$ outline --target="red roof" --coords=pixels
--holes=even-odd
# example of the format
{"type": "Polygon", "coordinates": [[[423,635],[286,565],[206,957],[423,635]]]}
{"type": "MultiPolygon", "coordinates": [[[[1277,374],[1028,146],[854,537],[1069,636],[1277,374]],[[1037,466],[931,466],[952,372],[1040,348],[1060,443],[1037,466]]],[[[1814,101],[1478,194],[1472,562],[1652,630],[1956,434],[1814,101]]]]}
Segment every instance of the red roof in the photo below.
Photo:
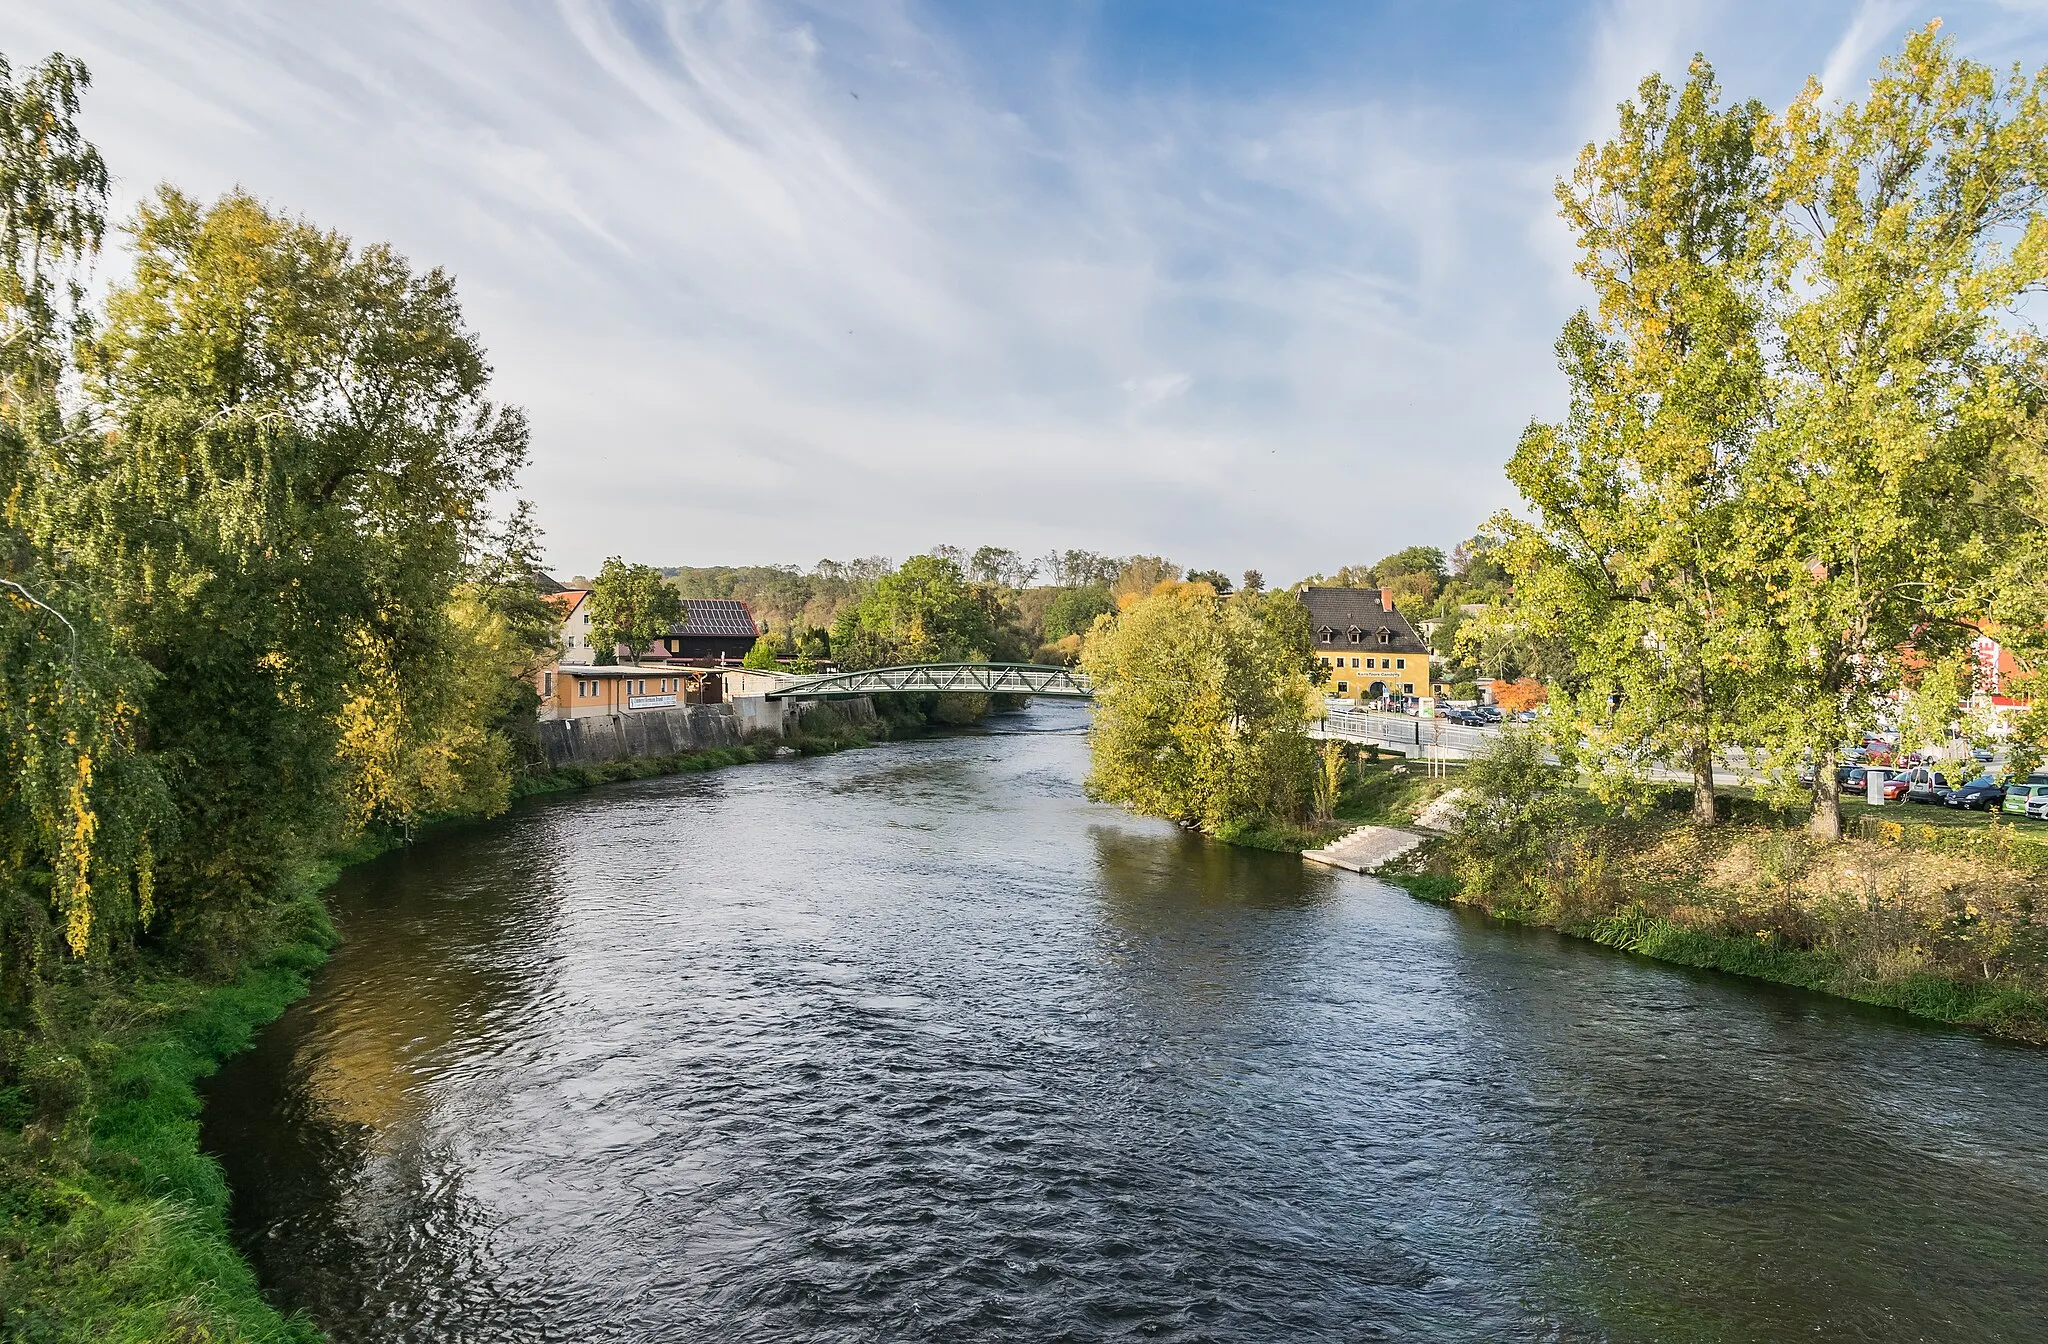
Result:
{"type": "Polygon", "coordinates": [[[565,589],[559,592],[543,595],[545,601],[558,609],[562,617],[566,619],[589,591],[584,589],[565,589]]]}

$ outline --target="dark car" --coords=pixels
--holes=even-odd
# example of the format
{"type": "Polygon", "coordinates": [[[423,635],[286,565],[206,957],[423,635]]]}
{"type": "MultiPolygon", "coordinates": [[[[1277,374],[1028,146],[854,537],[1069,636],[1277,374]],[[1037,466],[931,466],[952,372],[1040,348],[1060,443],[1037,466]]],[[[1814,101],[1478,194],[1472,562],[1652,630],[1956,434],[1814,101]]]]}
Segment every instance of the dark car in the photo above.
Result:
{"type": "Polygon", "coordinates": [[[2007,789],[1992,776],[1987,774],[1967,782],[1943,794],[1942,801],[1946,806],[1960,809],[1998,811],[2005,799],[2007,789]]]}
{"type": "Polygon", "coordinates": [[[1861,796],[1866,792],[1868,767],[1855,765],[1841,768],[1838,772],[1838,780],[1842,794],[1861,796]]]}

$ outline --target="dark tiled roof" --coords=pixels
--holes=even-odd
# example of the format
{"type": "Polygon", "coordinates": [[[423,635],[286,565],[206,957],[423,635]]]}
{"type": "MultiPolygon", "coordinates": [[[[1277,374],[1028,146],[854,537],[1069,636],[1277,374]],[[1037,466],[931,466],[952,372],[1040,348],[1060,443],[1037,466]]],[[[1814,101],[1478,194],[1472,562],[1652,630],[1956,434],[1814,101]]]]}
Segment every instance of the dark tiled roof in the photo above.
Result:
{"type": "Polygon", "coordinates": [[[1370,647],[1400,653],[1429,653],[1429,648],[1398,609],[1383,608],[1379,588],[1325,588],[1311,587],[1303,591],[1302,600],[1309,612],[1314,647],[1321,649],[1334,648],[1370,647]],[[1388,630],[1389,640],[1382,645],[1377,635],[1382,628],[1388,630]],[[1360,633],[1356,642],[1350,637],[1353,629],[1360,633]]]}
{"type": "Polygon", "coordinates": [[[671,628],[669,636],[717,636],[755,638],[758,632],[750,611],[744,603],[736,600],[684,598],[685,620],[671,628]]]}

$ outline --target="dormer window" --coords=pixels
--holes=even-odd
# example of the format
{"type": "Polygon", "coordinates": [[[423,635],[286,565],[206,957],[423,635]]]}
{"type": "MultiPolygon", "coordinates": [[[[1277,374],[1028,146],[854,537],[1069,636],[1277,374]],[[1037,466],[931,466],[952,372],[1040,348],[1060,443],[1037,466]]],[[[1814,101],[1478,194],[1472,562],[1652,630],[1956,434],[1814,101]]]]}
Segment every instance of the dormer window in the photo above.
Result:
{"type": "Polygon", "coordinates": [[[1327,644],[1333,642],[1336,631],[1333,628],[1326,625],[1318,631],[1319,636],[1322,643],[1327,644]]]}
{"type": "Polygon", "coordinates": [[[1381,645],[1387,645],[1391,643],[1392,634],[1389,628],[1382,626],[1377,631],[1378,640],[1381,645]]]}
{"type": "Polygon", "coordinates": [[[1348,628],[1348,634],[1349,642],[1353,644],[1357,644],[1361,641],[1362,633],[1360,629],[1354,625],[1348,628]]]}

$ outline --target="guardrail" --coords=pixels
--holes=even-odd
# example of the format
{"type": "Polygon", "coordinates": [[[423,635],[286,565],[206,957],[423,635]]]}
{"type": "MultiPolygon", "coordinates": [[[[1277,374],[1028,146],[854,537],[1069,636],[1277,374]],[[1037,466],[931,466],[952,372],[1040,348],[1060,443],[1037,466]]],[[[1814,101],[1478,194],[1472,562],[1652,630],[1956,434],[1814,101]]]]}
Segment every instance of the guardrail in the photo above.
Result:
{"type": "Polygon", "coordinates": [[[1487,730],[1449,723],[1441,719],[1425,719],[1377,711],[1330,711],[1322,721],[1322,731],[1325,736],[1392,747],[1406,754],[1454,759],[1470,759],[1486,752],[1494,738],[1487,730]]]}

